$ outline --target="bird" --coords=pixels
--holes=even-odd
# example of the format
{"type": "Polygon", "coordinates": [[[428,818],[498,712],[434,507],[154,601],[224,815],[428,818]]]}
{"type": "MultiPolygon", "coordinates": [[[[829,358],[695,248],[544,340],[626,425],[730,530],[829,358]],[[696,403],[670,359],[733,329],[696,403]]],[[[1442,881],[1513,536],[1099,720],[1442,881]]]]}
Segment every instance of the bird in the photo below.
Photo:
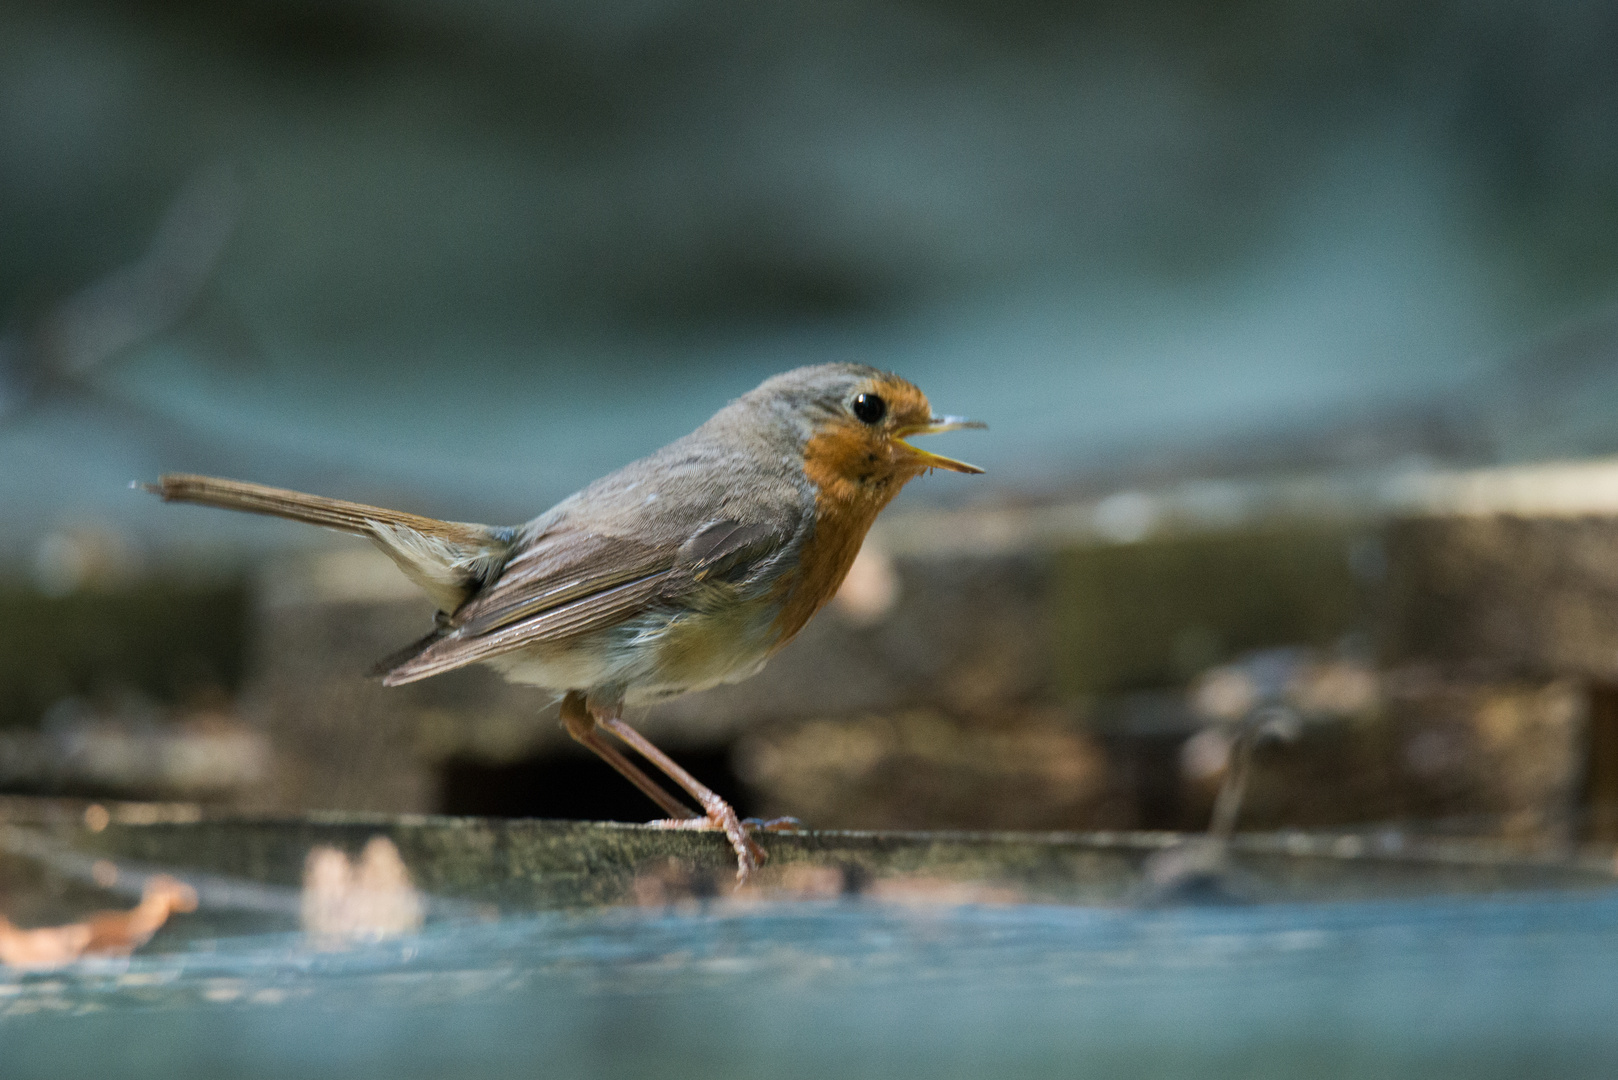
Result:
{"type": "Polygon", "coordinates": [[[448,521],[239,481],[188,474],[167,474],[145,487],[164,499],[281,517],[363,536],[381,549],[438,608],[431,632],[377,665],[383,684],[395,687],[475,663],[488,664],[513,682],[542,688],[561,698],[560,720],[569,735],[602,758],[671,816],[648,823],[658,828],[722,830],[736,856],[738,884],[745,883],[766,856],[731,806],[623,720],[624,710],[753,676],[837,592],[874,520],[907,482],[935,468],[974,475],[983,469],[913,446],[910,437],[987,426],[961,417],[937,415],[918,386],[895,374],[857,363],[833,363],[790,369],[731,401],[693,432],[583,488],[523,525],[506,527],[448,521]],[[695,814],[609,739],[609,735],[666,776],[701,807],[695,814]]]}

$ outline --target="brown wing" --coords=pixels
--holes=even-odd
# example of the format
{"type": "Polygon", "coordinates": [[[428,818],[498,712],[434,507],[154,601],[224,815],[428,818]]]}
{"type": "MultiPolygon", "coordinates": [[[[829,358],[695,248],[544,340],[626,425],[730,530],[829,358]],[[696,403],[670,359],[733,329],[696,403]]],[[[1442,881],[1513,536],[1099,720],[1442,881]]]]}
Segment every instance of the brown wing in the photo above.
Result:
{"type": "Polygon", "coordinates": [[[491,585],[456,612],[451,626],[385,675],[387,685],[407,683],[535,643],[560,640],[616,625],[660,600],[671,599],[706,582],[739,583],[769,564],[790,538],[768,527],[721,520],[707,523],[673,551],[621,538],[568,530],[545,534],[521,548],[491,585]]]}
{"type": "Polygon", "coordinates": [[[412,657],[390,670],[384,678],[386,685],[400,685],[469,664],[531,643],[557,640],[617,624],[650,602],[667,583],[675,556],[627,539],[571,530],[545,534],[520,548],[491,584],[455,612],[449,627],[412,657]]]}
{"type": "Polygon", "coordinates": [[[385,685],[394,686],[416,681],[539,642],[559,640],[615,625],[642,610],[659,595],[668,571],[627,583],[541,613],[488,634],[476,637],[460,637],[450,634],[435,641],[409,661],[392,669],[383,679],[385,685]]]}
{"type": "Polygon", "coordinates": [[[670,569],[676,562],[676,554],[636,541],[577,530],[550,532],[523,546],[506,562],[497,579],[454,614],[454,623],[461,637],[477,637],[545,612],[581,603],[598,594],[670,569]]]}
{"type": "Polygon", "coordinates": [[[746,524],[726,519],[709,523],[693,535],[680,549],[677,565],[685,569],[695,581],[738,582],[752,574],[787,542],[788,538],[778,527],[758,523],[746,524]]]}

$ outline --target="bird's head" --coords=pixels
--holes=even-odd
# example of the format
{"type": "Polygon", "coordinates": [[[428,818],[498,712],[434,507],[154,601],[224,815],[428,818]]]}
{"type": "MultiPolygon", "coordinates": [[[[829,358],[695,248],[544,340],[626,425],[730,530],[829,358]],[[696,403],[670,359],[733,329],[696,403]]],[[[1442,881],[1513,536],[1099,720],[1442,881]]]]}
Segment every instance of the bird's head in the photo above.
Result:
{"type": "Polygon", "coordinates": [[[913,437],[987,425],[955,416],[936,415],[923,391],[904,378],[874,368],[850,364],[829,364],[797,369],[767,381],[747,397],[768,408],[777,421],[785,421],[801,439],[805,474],[824,492],[836,491],[848,497],[877,496],[885,503],[907,481],[927,470],[942,469],[963,473],[982,473],[976,466],[922,449],[908,441],[913,437]]]}

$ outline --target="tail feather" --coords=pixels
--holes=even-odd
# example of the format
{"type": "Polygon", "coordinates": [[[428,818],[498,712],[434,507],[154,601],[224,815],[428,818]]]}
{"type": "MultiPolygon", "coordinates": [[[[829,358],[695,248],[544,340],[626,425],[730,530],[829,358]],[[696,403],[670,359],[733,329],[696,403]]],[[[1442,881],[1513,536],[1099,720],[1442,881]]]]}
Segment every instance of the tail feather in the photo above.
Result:
{"type": "Polygon", "coordinates": [[[279,517],[365,536],[374,542],[447,613],[452,611],[503,562],[509,551],[513,530],[444,520],[235,480],[187,474],[165,474],[157,484],[141,485],[167,502],[183,502],[279,517]]]}
{"type": "Polygon", "coordinates": [[[377,523],[400,527],[456,544],[477,545],[486,542],[492,530],[487,526],[452,522],[356,503],[229,479],[187,474],[164,474],[157,485],[144,485],[146,489],[161,496],[165,502],[184,502],[269,515],[319,525],[369,537],[375,534],[377,523]]]}

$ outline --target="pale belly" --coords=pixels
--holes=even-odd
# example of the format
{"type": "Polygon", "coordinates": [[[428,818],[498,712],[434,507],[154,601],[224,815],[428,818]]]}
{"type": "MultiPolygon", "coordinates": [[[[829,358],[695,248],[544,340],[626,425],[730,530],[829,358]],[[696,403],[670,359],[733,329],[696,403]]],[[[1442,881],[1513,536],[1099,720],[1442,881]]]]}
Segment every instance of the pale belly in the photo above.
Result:
{"type": "Polygon", "coordinates": [[[513,682],[545,688],[558,694],[577,689],[633,706],[729,682],[738,682],[758,672],[778,642],[774,623],[776,606],[766,599],[723,605],[719,610],[648,613],[606,630],[564,641],[537,644],[490,658],[486,663],[513,682]]]}

